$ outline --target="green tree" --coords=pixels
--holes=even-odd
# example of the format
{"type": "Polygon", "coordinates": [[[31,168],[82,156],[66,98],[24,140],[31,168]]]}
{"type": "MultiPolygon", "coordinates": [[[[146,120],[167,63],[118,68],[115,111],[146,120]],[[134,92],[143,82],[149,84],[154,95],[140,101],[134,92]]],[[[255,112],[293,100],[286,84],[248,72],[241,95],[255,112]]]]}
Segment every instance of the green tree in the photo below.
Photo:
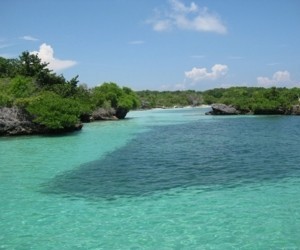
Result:
{"type": "Polygon", "coordinates": [[[110,103],[111,107],[116,109],[119,108],[124,108],[129,110],[138,107],[139,103],[138,97],[136,95],[130,88],[126,87],[121,88],[115,83],[109,82],[111,83],[104,83],[100,86],[95,87],[92,91],[91,96],[92,94],[92,101],[95,107],[103,107],[104,104],[110,103]]]}
{"type": "Polygon", "coordinates": [[[18,74],[25,76],[31,77],[35,77],[42,73],[45,74],[51,73],[50,72],[50,70],[46,68],[48,64],[47,63],[43,63],[39,57],[35,54],[32,54],[27,51],[25,51],[20,55],[19,60],[18,68],[17,70],[18,74]]]}
{"type": "Polygon", "coordinates": [[[104,83],[100,86],[95,87],[92,91],[93,101],[95,102],[96,106],[101,107],[104,103],[106,101],[110,101],[111,105],[113,108],[117,108],[118,106],[118,100],[122,94],[122,89],[115,83],[109,82],[111,83],[104,83]]]}
{"type": "Polygon", "coordinates": [[[18,60],[16,59],[8,59],[1,57],[0,58],[0,78],[7,78],[14,77],[16,75],[17,71],[18,60]]]}
{"type": "Polygon", "coordinates": [[[136,93],[131,89],[127,87],[122,87],[123,93],[118,104],[119,107],[123,107],[128,109],[129,110],[138,108],[140,106],[140,102],[138,97],[136,93]],[[123,101],[126,102],[126,106],[125,104],[123,105],[122,103],[123,101]]]}
{"type": "Polygon", "coordinates": [[[31,77],[17,76],[12,79],[10,84],[9,89],[11,95],[16,98],[26,98],[32,96],[36,91],[36,87],[32,78],[31,77]]]}
{"type": "Polygon", "coordinates": [[[0,107],[8,107],[12,106],[13,102],[13,97],[11,95],[9,90],[10,86],[10,80],[6,78],[0,78],[0,107]]]}
{"type": "Polygon", "coordinates": [[[34,121],[45,126],[49,129],[62,129],[66,128],[73,127],[79,122],[79,117],[82,111],[80,105],[77,101],[68,98],[64,98],[52,92],[43,92],[38,96],[31,99],[26,109],[27,111],[35,117],[34,121]]]}

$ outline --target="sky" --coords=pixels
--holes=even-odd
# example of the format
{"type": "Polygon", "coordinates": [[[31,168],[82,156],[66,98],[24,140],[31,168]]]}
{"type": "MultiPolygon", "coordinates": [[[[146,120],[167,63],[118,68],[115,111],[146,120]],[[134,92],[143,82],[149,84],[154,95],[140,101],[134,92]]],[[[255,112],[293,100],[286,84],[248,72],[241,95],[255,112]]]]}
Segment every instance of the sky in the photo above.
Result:
{"type": "Polygon", "coordinates": [[[24,50],[37,54],[43,62],[47,62],[49,68],[58,74],[62,74],[68,79],[78,75],[80,82],[92,87],[107,82],[114,82],[121,86],[126,86],[136,90],[204,90],[222,87],[241,86],[270,87],[300,87],[300,0],[196,0],[192,1],[186,0],[0,0],[0,56],[7,58],[17,58],[24,50]]]}

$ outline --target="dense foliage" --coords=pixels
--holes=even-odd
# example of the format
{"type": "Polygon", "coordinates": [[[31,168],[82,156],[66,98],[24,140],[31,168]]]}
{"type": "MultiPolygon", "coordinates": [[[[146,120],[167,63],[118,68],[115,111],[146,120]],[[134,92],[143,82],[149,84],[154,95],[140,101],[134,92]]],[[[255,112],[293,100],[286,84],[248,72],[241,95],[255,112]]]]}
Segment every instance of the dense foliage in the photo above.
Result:
{"type": "Polygon", "coordinates": [[[238,109],[245,112],[251,112],[255,114],[267,114],[284,112],[289,109],[290,109],[292,105],[299,104],[298,99],[300,95],[300,88],[278,88],[274,87],[270,88],[244,87],[232,87],[227,89],[216,89],[210,90],[203,92],[203,97],[206,104],[218,103],[222,103],[235,106],[238,109]]]}
{"type": "Polygon", "coordinates": [[[158,92],[160,91],[156,91],[144,90],[146,91],[141,91],[137,92],[138,97],[139,96],[142,108],[146,108],[167,107],[171,107],[178,106],[176,107],[187,106],[195,106],[199,105],[203,103],[202,93],[201,92],[197,92],[193,90],[181,91],[173,91],[175,92],[168,91],[158,92]]]}
{"type": "Polygon", "coordinates": [[[80,103],[74,99],[66,98],[62,98],[58,95],[52,92],[44,92],[39,95],[33,98],[31,98],[26,108],[32,114],[37,118],[34,121],[47,127],[51,129],[61,129],[71,127],[78,123],[78,118],[80,114],[81,109],[80,108],[80,103]]]}
{"type": "Polygon", "coordinates": [[[162,91],[164,92],[146,90],[144,91],[134,92],[129,88],[125,87],[121,88],[116,84],[111,82],[89,89],[84,85],[79,84],[78,75],[68,81],[62,75],[58,75],[47,68],[47,63],[43,63],[38,56],[27,52],[23,52],[18,59],[7,59],[0,56],[0,107],[8,107],[17,106],[22,108],[30,113],[34,117],[34,121],[45,126],[46,128],[55,130],[62,129],[74,126],[80,122],[80,118],[88,116],[95,110],[99,108],[111,109],[115,109],[117,117],[123,118],[130,109],[141,108],[195,106],[203,104],[222,103],[235,106],[236,108],[245,112],[251,112],[255,114],[260,114],[283,113],[295,104],[299,104],[300,88],[267,88],[243,87],[219,88],[200,92],[191,90],[183,91],[162,91]]]}
{"type": "Polygon", "coordinates": [[[8,59],[0,57],[0,107],[8,107],[17,106],[26,110],[35,117],[34,121],[45,126],[49,129],[57,130],[75,126],[83,115],[89,115],[94,110],[100,107],[120,109],[128,111],[139,106],[139,100],[133,91],[126,87],[121,88],[116,83],[105,83],[89,90],[85,85],[79,85],[79,81],[77,76],[68,81],[62,75],[58,75],[47,68],[47,64],[42,62],[38,56],[27,52],[23,52],[18,59],[8,59]]]}
{"type": "Polygon", "coordinates": [[[288,109],[293,105],[299,103],[298,99],[300,95],[300,88],[278,88],[274,87],[270,88],[244,87],[232,87],[230,88],[218,88],[202,92],[190,91],[177,91],[173,92],[167,91],[160,92],[156,91],[141,91],[137,92],[138,95],[144,108],[164,107],[185,106],[191,105],[194,106],[202,104],[222,103],[235,106],[238,109],[247,112],[253,112],[254,114],[267,113],[271,113],[274,111],[283,110],[283,111],[288,109]]]}
{"type": "Polygon", "coordinates": [[[97,107],[104,107],[109,108],[111,107],[116,109],[119,108],[123,108],[129,111],[131,109],[136,108],[139,106],[139,102],[137,97],[136,96],[136,95],[130,88],[126,87],[120,88],[117,84],[113,83],[105,83],[100,86],[98,86],[92,89],[91,93],[92,99],[92,103],[97,107]]]}

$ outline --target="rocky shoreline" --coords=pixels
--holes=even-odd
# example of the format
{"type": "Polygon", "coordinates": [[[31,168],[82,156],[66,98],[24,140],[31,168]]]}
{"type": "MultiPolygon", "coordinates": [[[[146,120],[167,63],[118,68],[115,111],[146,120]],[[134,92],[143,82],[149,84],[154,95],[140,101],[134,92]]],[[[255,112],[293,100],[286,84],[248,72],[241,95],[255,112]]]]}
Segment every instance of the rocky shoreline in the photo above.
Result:
{"type": "MultiPolygon", "coordinates": [[[[34,122],[34,117],[24,110],[17,107],[4,107],[0,109],[0,136],[28,135],[49,134],[59,134],[77,131],[81,130],[83,126],[83,122],[103,121],[124,119],[128,111],[126,110],[118,110],[111,108],[100,108],[96,110],[90,114],[83,115],[80,122],[74,126],[60,129],[49,129],[42,125],[34,122]]],[[[206,115],[300,115],[300,105],[294,105],[289,109],[264,110],[260,110],[255,113],[251,111],[240,110],[231,105],[227,105],[219,103],[211,105],[212,110],[206,113],[206,115]]]]}
{"type": "Polygon", "coordinates": [[[2,107],[0,110],[0,136],[30,135],[49,134],[60,134],[72,132],[81,130],[83,126],[83,122],[114,120],[124,119],[128,111],[126,110],[116,110],[112,108],[107,109],[101,108],[97,109],[91,114],[87,114],[82,116],[80,122],[74,126],[70,127],[66,127],[61,129],[49,129],[42,125],[34,122],[34,117],[29,114],[26,110],[16,107],[2,107]]]}
{"type": "Polygon", "coordinates": [[[32,118],[29,114],[25,112],[20,109],[14,107],[12,108],[4,107],[0,109],[0,135],[23,135],[36,133],[42,129],[37,125],[32,122],[31,123],[32,118]]]}
{"type": "Polygon", "coordinates": [[[232,105],[226,105],[221,103],[217,103],[211,105],[212,110],[206,113],[206,115],[300,115],[300,105],[293,105],[291,108],[287,109],[282,108],[274,109],[265,109],[257,110],[254,112],[250,110],[240,110],[235,107],[232,105]]]}
{"type": "Polygon", "coordinates": [[[93,111],[88,120],[91,121],[96,121],[111,120],[115,120],[124,119],[126,116],[128,112],[128,110],[120,108],[115,109],[113,108],[98,108],[97,110],[93,111]]]}
{"type": "Polygon", "coordinates": [[[45,134],[55,134],[71,132],[79,130],[82,128],[83,124],[79,123],[72,127],[68,127],[60,129],[53,129],[51,130],[40,124],[33,122],[34,117],[24,110],[16,107],[4,107],[0,109],[0,136],[22,135],[45,134]]]}

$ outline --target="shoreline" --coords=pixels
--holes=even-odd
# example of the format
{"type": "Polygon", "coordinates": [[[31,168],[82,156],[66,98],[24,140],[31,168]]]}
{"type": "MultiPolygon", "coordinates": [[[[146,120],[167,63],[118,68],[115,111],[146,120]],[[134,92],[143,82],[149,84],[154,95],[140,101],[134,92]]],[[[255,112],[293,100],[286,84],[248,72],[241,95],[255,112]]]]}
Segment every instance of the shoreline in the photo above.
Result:
{"type": "MultiPolygon", "coordinates": [[[[81,131],[85,124],[90,123],[110,121],[119,121],[124,119],[118,119],[114,116],[109,118],[105,116],[105,119],[98,119],[87,121],[82,121],[73,127],[64,128],[52,130],[47,129],[43,126],[39,124],[34,123],[30,117],[20,111],[13,108],[9,109],[11,111],[5,113],[2,107],[0,114],[0,137],[5,137],[31,135],[66,135],[72,133],[81,131]]],[[[246,112],[242,112],[239,110],[234,108],[233,106],[221,104],[214,104],[210,105],[189,106],[177,107],[170,107],[160,108],[160,107],[148,109],[140,109],[130,110],[130,112],[153,111],[176,110],[199,109],[205,109],[212,108],[206,112],[205,115],[220,116],[274,116],[272,115],[281,116],[296,116],[300,115],[300,105],[294,105],[292,109],[283,113],[277,113],[273,110],[270,112],[264,111],[260,113],[246,112]]]]}

